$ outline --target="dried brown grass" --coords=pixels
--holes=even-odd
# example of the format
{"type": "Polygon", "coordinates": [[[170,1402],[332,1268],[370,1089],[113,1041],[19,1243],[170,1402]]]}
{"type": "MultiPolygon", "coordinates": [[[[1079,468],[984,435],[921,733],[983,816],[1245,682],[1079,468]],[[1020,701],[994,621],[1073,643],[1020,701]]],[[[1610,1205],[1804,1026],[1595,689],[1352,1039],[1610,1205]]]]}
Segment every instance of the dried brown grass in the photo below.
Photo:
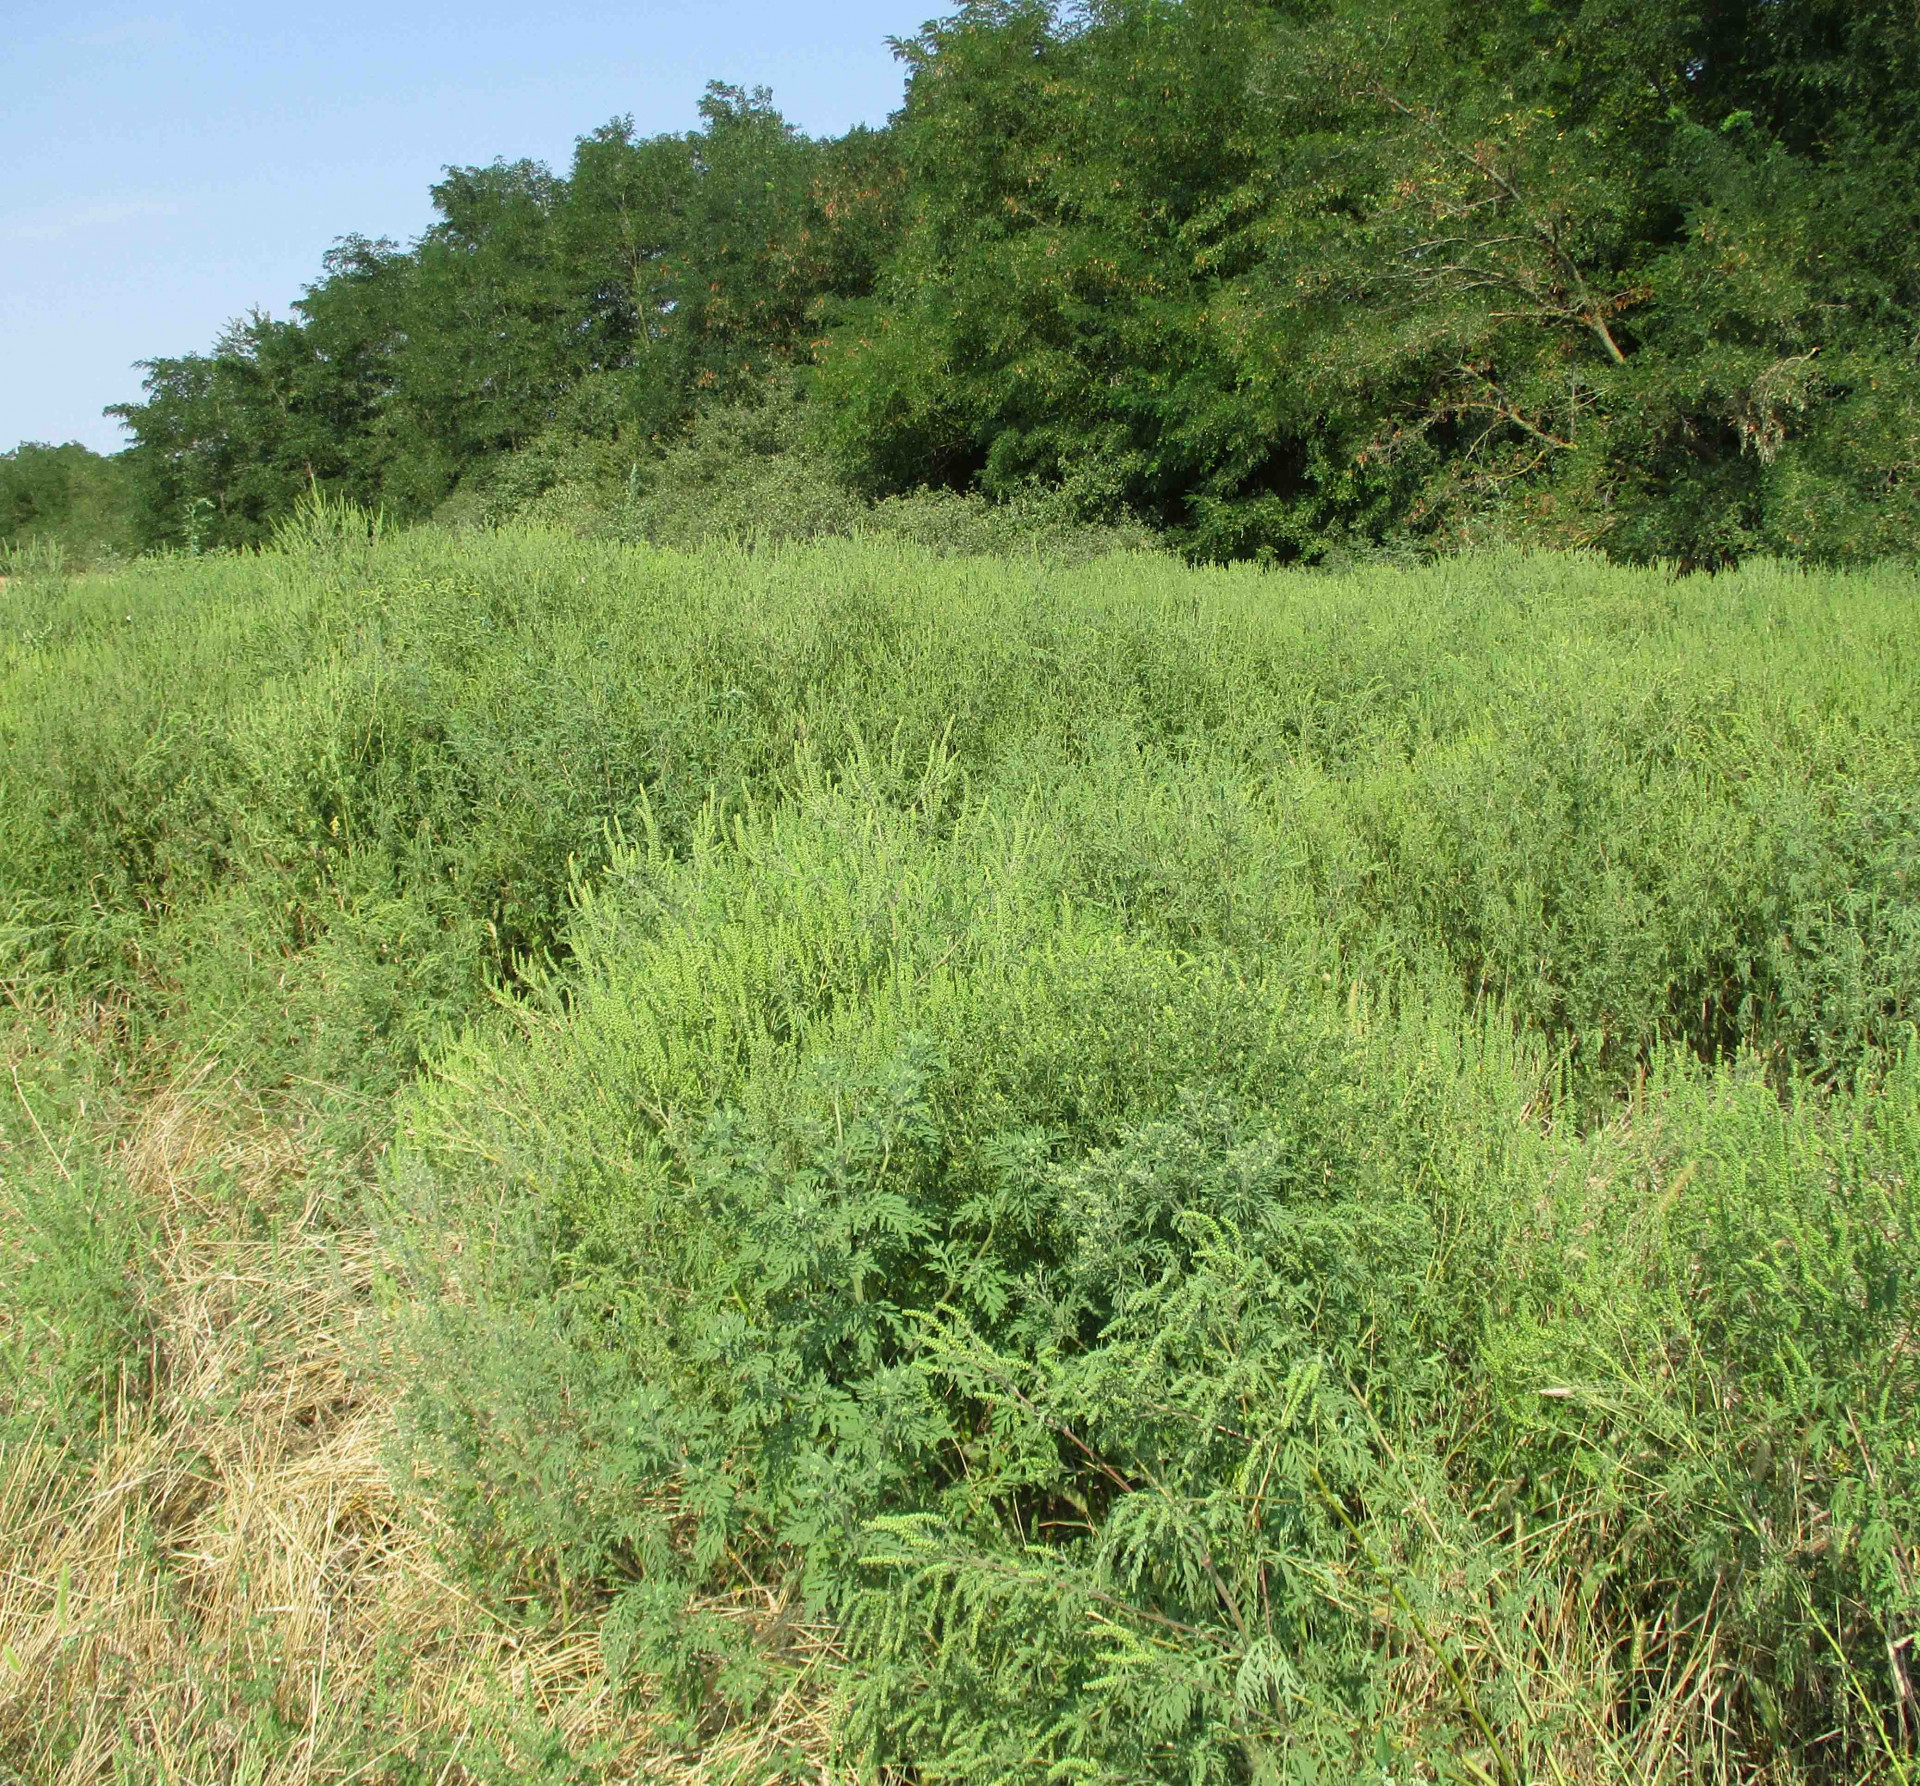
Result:
{"type": "MultiPolygon", "coordinates": [[[[827,1755],[831,1634],[801,1629],[796,1640],[809,1661],[773,1715],[690,1756],[668,1747],[658,1715],[610,1681],[591,1627],[540,1635],[509,1628],[447,1579],[428,1526],[399,1502],[382,1461],[394,1418],[381,1357],[375,1235],[320,1219],[304,1134],[201,1070],[126,1111],[110,1159],[155,1219],[146,1293],[152,1342],[93,1447],[54,1443],[43,1434],[0,1454],[0,1777],[72,1786],[99,1781],[288,1783],[417,1780],[443,1785],[513,1772],[526,1736],[593,1759],[594,1778],[751,1778],[774,1752],[827,1755]]],[[[734,1615],[783,1626],[787,1611],[773,1595],[740,1597],[734,1615]]],[[[32,1076],[15,1034],[9,1064],[32,1076]]]]}

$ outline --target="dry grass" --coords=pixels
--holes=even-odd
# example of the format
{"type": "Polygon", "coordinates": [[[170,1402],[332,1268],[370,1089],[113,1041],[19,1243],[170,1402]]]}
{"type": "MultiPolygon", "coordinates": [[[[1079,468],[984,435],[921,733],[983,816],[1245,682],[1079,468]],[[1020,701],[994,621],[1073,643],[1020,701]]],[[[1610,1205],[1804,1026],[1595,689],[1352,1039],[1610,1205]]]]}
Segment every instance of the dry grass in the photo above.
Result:
{"type": "MultiPolygon", "coordinates": [[[[273,1782],[416,1780],[440,1785],[520,1773],[529,1736],[591,1762],[592,1778],[739,1779],[775,1751],[824,1756],[832,1651],[827,1633],[799,1633],[814,1663],[767,1721],[690,1757],[665,1746],[659,1718],[609,1682],[592,1628],[539,1637],[508,1628],[463,1593],[437,1563],[431,1533],[402,1512],[382,1463],[393,1415],[380,1378],[375,1237],[318,1220],[302,1137],[202,1071],[125,1112],[111,1161],[154,1217],[144,1383],[129,1371],[97,1447],[32,1439],[0,1454],[0,1777],[73,1786],[96,1781],[273,1782]]],[[[772,1597],[731,1608],[740,1617],[784,1623],[772,1597]]],[[[5,1241],[8,1166],[0,1153],[0,1241],[5,1241]]],[[[15,1036],[9,1065],[34,1081],[15,1036]]]]}

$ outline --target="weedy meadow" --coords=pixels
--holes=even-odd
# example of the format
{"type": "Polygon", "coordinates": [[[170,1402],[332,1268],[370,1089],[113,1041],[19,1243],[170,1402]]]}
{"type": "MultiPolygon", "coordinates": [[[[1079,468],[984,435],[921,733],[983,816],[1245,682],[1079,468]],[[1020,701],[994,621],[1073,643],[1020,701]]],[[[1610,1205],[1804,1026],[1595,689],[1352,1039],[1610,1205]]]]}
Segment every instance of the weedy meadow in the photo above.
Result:
{"type": "Polygon", "coordinates": [[[0,1136],[0,1778],[61,1782],[562,1780],[1908,1782],[1920,1764],[1920,1341],[1920,577],[1755,564],[1708,580],[1548,554],[1325,573],[1190,569],[1153,553],[943,558],[900,536],[681,552],[539,532],[390,532],[318,508],[267,552],[139,560],[101,576],[23,561],[0,596],[0,955],[9,996],[0,1136]]]}

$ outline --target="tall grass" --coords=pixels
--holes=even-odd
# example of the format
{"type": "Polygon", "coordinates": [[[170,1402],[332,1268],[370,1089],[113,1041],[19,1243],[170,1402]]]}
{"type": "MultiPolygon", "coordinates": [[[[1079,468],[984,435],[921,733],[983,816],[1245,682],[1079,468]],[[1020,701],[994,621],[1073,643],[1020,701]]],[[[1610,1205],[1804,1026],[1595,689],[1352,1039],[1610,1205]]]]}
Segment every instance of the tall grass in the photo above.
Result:
{"type": "MultiPolygon", "coordinates": [[[[521,1641],[593,1657],[595,1704],[633,1707],[654,1744],[774,1770],[800,1682],[836,1685],[790,1759],[941,1779],[1908,1779],[1914,1771],[1920,1112],[1916,578],[1752,567],[1711,581],[1524,556],[1333,576],[1184,570],[1155,557],[946,559],[894,538],[688,555],[545,535],[396,534],[318,508],[269,555],[148,562],[111,578],[21,577],[0,596],[0,926],[18,999],[97,1016],[104,1052],[137,1081],[210,1061],[305,1138],[323,1222],[379,1258],[346,1301],[369,1325],[363,1394],[398,1406],[394,1530],[437,1534],[434,1569],[521,1641]]],[[[5,1161],[38,1161],[9,1231],[38,1263],[8,1295],[9,1429],[95,1460],[166,1315],[140,1285],[163,1247],[148,1198],[24,1125],[57,1057],[32,1054],[5,1161]]]]}

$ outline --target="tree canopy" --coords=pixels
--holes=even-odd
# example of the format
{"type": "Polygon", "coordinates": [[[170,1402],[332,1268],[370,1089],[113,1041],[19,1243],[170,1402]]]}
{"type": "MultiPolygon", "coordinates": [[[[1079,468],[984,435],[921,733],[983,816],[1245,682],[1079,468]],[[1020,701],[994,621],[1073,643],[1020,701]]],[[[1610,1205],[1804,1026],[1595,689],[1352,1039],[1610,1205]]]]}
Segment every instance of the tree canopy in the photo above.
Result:
{"type": "Polygon", "coordinates": [[[527,160],[448,170],[432,191],[437,220],[413,245],[343,237],[289,318],[245,317],[203,354],[146,362],[144,400],[117,407],[147,543],[246,544],[313,485],[415,517],[516,467],[521,491],[569,466],[617,484],[713,406],[749,400],[773,378],[800,393],[808,449],[871,498],[926,486],[1061,495],[1090,516],[1138,515],[1196,558],[1315,558],[1361,545],[1428,550],[1501,537],[1711,566],[1757,551],[1842,561],[1912,551],[1920,522],[1920,14],[1898,0],[1087,0],[977,0],[895,45],[909,75],[903,108],[882,128],[811,140],[782,119],[766,90],[711,85],[695,131],[642,138],[624,118],[582,136],[564,176],[527,160]]]}
{"type": "Polygon", "coordinates": [[[4,568],[11,549],[30,549],[51,542],[80,560],[130,550],[134,542],[135,515],[131,512],[124,465],[72,442],[60,446],[26,441],[11,451],[0,454],[0,568],[4,568]]]}

